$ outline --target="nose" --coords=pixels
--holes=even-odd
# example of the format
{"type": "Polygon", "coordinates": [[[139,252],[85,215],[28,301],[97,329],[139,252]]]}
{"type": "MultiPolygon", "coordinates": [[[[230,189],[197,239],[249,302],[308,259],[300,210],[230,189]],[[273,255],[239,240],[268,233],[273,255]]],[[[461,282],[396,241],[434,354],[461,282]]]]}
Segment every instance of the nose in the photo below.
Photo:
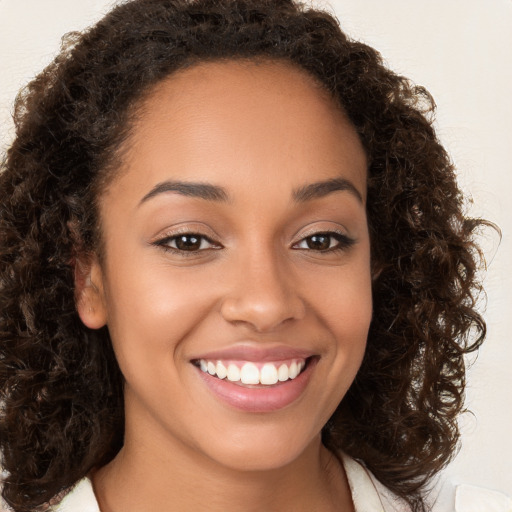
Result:
{"type": "Polygon", "coordinates": [[[229,291],[224,298],[221,307],[221,314],[226,321],[236,324],[246,324],[253,330],[261,333],[276,330],[283,324],[302,319],[305,315],[306,307],[298,292],[298,283],[289,267],[290,263],[284,263],[270,251],[261,251],[257,254],[253,253],[249,258],[241,258],[239,263],[232,268],[230,273],[232,282],[229,286],[229,291]]]}

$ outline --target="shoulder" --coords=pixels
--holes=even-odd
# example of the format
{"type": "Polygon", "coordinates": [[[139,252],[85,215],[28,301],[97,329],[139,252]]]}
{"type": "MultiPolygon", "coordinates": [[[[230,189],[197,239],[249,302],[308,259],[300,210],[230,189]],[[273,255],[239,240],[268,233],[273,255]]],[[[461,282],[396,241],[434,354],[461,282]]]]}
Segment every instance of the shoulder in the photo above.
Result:
{"type": "Polygon", "coordinates": [[[433,512],[512,512],[512,499],[508,496],[500,492],[477,486],[466,484],[456,484],[449,480],[440,481],[436,489],[430,493],[430,501],[433,512]]]}
{"type": "Polygon", "coordinates": [[[396,496],[381,484],[364,465],[344,454],[340,454],[340,458],[346,473],[352,495],[352,498],[356,512],[411,512],[411,508],[401,499],[396,496]]]}
{"type": "MultiPolygon", "coordinates": [[[[456,485],[447,480],[440,480],[434,483],[433,487],[427,496],[428,510],[435,512],[512,512],[512,499],[504,494],[484,488],[464,484],[456,485]]],[[[398,497],[378,481],[370,471],[361,463],[341,453],[341,458],[351,490],[356,512],[411,512],[411,508],[402,499],[398,497]]]]}
{"type": "Polygon", "coordinates": [[[84,478],[79,481],[53,510],[55,512],[100,512],[99,506],[96,499],[91,482],[89,478],[84,478]]]}
{"type": "MultiPolygon", "coordinates": [[[[84,478],[76,483],[72,488],[59,503],[51,508],[52,512],[100,512],[99,506],[95,497],[91,482],[88,478],[84,478]]],[[[0,497],[0,512],[12,512],[12,509],[7,506],[0,497]]]]}

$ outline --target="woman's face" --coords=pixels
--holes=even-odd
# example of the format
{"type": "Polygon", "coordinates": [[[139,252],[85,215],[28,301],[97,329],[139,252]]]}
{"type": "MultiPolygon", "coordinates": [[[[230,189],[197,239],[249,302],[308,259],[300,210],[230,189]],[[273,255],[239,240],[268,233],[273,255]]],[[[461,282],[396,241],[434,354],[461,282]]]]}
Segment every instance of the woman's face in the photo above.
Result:
{"type": "Polygon", "coordinates": [[[309,76],[289,65],[278,63],[227,62],[201,64],[176,74],[159,85],[144,102],[117,176],[100,199],[100,213],[105,253],[102,264],[94,263],[91,272],[92,288],[100,299],[93,309],[80,308],[83,321],[94,328],[106,321],[125,381],[126,449],[134,444],[163,458],[167,454],[188,453],[237,469],[277,468],[294,460],[319,440],[319,433],[353,381],[363,356],[371,314],[370,248],[366,214],[366,159],[360,142],[349,121],[309,76]]]}

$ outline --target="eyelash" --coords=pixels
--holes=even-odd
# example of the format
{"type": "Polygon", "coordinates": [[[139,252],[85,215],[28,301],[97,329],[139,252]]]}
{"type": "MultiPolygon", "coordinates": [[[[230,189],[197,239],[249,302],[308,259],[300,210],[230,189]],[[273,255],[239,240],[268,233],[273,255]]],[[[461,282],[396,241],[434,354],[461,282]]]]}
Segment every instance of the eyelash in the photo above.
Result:
{"type": "Polygon", "coordinates": [[[304,237],[296,244],[294,244],[294,248],[298,245],[309,240],[313,239],[315,237],[328,237],[336,241],[336,245],[332,247],[329,246],[327,249],[319,250],[302,248],[298,248],[295,250],[308,250],[320,253],[322,254],[343,251],[347,250],[355,244],[355,240],[342,233],[335,231],[320,231],[308,235],[304,237]]]}
{"type": "Polygon", "coordinates": [[[168,252],[171,252],[184,257],[188,257],[197,255],[197,253],[207,250],[214,250],[222,248],[221,245],[216,243],[208,237],[199,233],[191,232],[185,232],[181,233],[177,233],[170,236],[167,236],[153,243],[155,245],[168,252]],[[198,239],[200,244],[199,249],[189,251],[170,246],[169,244],[178,240],[180,237],[185,238],[194,238],[198,239]],[[200,249],[203,242],[207,242],[211,247],[204,248],[200,249]]]}
{"type": "MultiPolygon", "coordinates": [[[[172,252],[183,257],[187,257],[196,255],[200,252],[211,250],[216,250],[223,247],[216,243],[208,237],[199,233],[189,232],[185,232],[167,236],[152,243],[168,252],[172,252]],[[195,238],[199,240],[199,248],[194,250],[189,251],[170,246],[170,243],[177,241],[180,237],[187,238],[195,238]],[[210,244],[210,247],[202,248],[203,242],[210,244]]],[[[304,237],[297,243],[291,247],[295,250],[303,250],[317,252],[322,254],[338,252],[347,250],[355,244],[355,240],[342,233],[331,231],[323,231],[313,233],[304,237]],[[297,246],[315,237],[328,237],[337,241],[335,246],[317,250],[310,248],[302,248],[297,246]]]]}

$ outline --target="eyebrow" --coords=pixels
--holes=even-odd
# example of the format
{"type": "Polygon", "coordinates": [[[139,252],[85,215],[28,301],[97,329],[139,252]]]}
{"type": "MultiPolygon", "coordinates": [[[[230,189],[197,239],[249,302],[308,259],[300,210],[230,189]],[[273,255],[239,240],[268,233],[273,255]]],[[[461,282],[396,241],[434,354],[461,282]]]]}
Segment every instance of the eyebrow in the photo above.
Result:
{"type": "MultiPolygon", "coordinates": [[[[160,194],[174,192],[184,196],[203,199],[209,201],[227,202],[229,199],[229,195],[223,187],[206,183],[177,181],[168,180],[158,184],[149,191],[141,200],[139,205],[160,194]]],[[[300,203],[315,199],[321,198],[338,191],[348,191],[363,204],[363,199],[360,193],[357,189],[349,180],[342,178],[335,178],[327,180],[313,183],[298,188],[293,191],[293,200],[300,203]]]]}
{"type": "Polygon", "coordinates": [[[293,193],[293,199],[297,202],[303,202],[324,197],[334,192],[341,191],[347,191],[357,198],[359,202],[363,203],[363,197],[356,187],[348,180],[343,178],[335,178],[306,185],[297,189],[293,193]]]}
{"type": "Polygon", "coordinates": [[[145,195],[141,200],[139,204],[141,204],[158,195],[163,193],[174,192],[184,196],[198,198],[210,201],[217,201],[228,202],[228,195],[225,189],[215,185],[204,183],[187,182],[179,181],[165,181],[158,184],[145,195]]]}

